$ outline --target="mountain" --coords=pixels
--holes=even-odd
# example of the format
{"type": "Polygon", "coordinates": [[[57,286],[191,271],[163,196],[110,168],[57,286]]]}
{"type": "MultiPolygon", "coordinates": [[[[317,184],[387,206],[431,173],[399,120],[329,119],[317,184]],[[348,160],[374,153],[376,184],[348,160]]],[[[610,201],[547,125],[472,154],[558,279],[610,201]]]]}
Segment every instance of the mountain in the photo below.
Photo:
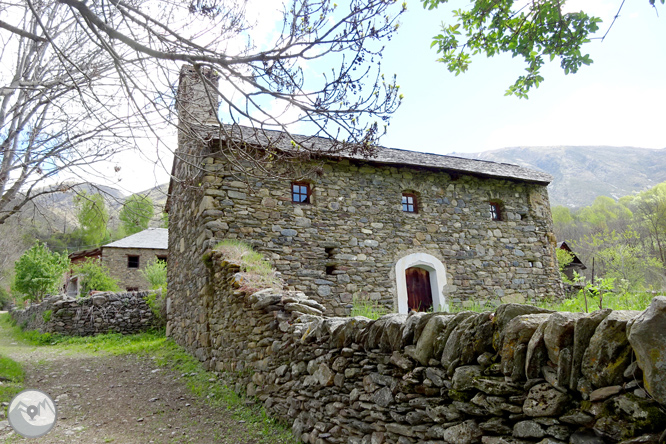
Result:
{"type": "Polygon", "coordinates": [[[554,146],[552,147],[514,147],[476,153],[451,153],[455,156],[514,164],[547,172],[553,176],[555,180],[548,186],[551,205],[562,205],[574,208],[591,204],[597,196],[602,195],[618,198],[648,189],[666,180],[666,149],[651,149],[628,147],[590,146],[554,146]]]}

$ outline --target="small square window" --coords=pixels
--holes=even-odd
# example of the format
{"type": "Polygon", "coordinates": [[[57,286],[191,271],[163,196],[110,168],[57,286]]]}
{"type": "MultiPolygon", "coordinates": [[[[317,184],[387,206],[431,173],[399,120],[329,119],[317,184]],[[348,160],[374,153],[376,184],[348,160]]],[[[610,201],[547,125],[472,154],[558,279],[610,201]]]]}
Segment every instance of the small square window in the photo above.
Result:
{"type": "Polygon", "coordinates": [[[128,255],[127,258],[128,258],[127,267],[130,268],[139,268],[140,261],[139,260],[140,256],[138,256],[128,255]]]}
{"type": "Polygon", "coordinates": [[[310,184],[305,182],[292,182],[291,186],[292,202],[295,203],[309,204],[310,202],[311,191],[310,184]]]}
{"type": "Polygon", "coordinates": [[[502,220],[501,213],[501,206],[499,203],[495,202],[490,202],[489,205],[489,211],[491,220],[497,221],[501,221],[502,220]]]}
{"type": "Polygon", "coordinates": [[[402,206],[403,212],[416,213],[418,212],[417,199],[415,194],[407,193],[402,193],[402,206]]]}
{"type": "Polygon", "coordinates": [[[163,255],[159,255],[161,256],[157,256],[157,261],[164,262],[162,263],[167,264],[167,256],[163,255]]]}

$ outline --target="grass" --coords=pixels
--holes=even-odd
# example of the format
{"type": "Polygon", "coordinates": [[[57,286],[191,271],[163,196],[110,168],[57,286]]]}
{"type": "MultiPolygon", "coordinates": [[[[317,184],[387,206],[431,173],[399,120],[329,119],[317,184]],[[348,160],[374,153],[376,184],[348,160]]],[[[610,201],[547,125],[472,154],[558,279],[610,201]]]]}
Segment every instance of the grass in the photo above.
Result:
{"type": "Polygon", "coordinates": [[[0,402],[9,402],[18,393],[23,390],[24,371],[20,364],[6,356],[0,355],[0,402]]]}
{"type": "MultiPolygon", "coordinates": [[[[652,300],[657,295],[650,292],[639,292],[619,294],[619,293],[608,292],[603,294],[601,302],[598,297],[587,294],[587,311],[590,312],[602,308],[609,308],[615,310],[636,310],[643,311],[649,306],[652,300]]],[[[554,301],[545,303],[539,306],[557,311],[586,312],[585,297],[579,292],[576,296],[559,301],[554,301]]]]}
{"type": "Polygon", "coordinates": [[[351,316],[363,316],[375,320],[391,312],[388,308],[371,300],[363,299],[358,298],[354,297],[352,303],[351,316]]]}
{"type": "Polygon", "coordinates": [[[265,260],[262,254],[254,251],[250,246],[243,242],[231,239],[227,239],[218,244],[214,249],[223,253],[228,262],[236,263],[240,265],[242,278],[240,285],[241,290],[248,292],[252,292],[271,287],[276,288],[282,288],[283,284],[268,261],[265,260]]]}
{"type": "MultiPolygon", "coordinates": [[[[646,309],[656,295],[649,291],[628,293],[621,294],[612,292],[604,293],[600,306],[599,298],[587,294],[587,311],[583,294],[579,293],[572,297],[561,300],[542,301],[526,304],[561,312],[591,312],[603,308],[609,308],[613,310],[633,310],[642,311],[646,309]]],[[[354,298],[352,302],[351,316],[363,316],[374,320],[393,312],[381,305],[369,300],[354,298]]],[[[495,311],[497,307],[494,303],[482,301],[465,301],[461,304],[451,304],[447,313],[457,313],[463,311],[482,312],[495,311]]]]}

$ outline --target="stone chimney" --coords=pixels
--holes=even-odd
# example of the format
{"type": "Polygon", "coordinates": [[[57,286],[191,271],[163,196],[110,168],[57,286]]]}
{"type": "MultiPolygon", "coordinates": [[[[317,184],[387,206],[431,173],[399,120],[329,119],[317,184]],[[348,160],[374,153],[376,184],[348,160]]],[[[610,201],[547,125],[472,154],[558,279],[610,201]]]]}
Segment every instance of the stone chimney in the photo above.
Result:
{"type": "Polygon", "coordinates": [[[180,130],[183,130],[191,126],[202,125],[214,125],[219,123],[217,119],[218,101],[217,90],[219,78],[210,68],[200,68],[200,70],[206,78],[207,82],[202,82],[195,68],[191,65],[185,65],[181,68],[178,91],[176,99],[180,130]]]}

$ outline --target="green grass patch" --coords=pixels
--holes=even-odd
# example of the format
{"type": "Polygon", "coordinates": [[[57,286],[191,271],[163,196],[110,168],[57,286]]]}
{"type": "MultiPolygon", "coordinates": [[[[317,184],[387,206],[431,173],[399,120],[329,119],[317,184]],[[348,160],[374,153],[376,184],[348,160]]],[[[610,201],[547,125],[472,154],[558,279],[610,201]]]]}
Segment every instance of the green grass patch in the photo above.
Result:
{"type": "Polygon", "coordinates": [[[352,300],[351,316],[363,316],[375,320],[387,314],[391,313],[391,310],[384,306],[373,301],[354,297],[352,300]]]}
{"type": "Polygon", "coordinates": [[[20,364],[13,360],[5,356],[0,355],[0,402],[9,402],[18,393],[23,390],[24,372],[20,364]]]}
{"type": "Polygon", "coordinates": [[[248,245],[244,242],[232,239],[227,239],[216,245],[215,250],[222,252],[226,261],[241,265],[241,273],[242,279],[240,283],[240,289],[250,293],[267,288],[282,288],[283,284],[270,264],[260,253],[256,252],[248,245]]]}

